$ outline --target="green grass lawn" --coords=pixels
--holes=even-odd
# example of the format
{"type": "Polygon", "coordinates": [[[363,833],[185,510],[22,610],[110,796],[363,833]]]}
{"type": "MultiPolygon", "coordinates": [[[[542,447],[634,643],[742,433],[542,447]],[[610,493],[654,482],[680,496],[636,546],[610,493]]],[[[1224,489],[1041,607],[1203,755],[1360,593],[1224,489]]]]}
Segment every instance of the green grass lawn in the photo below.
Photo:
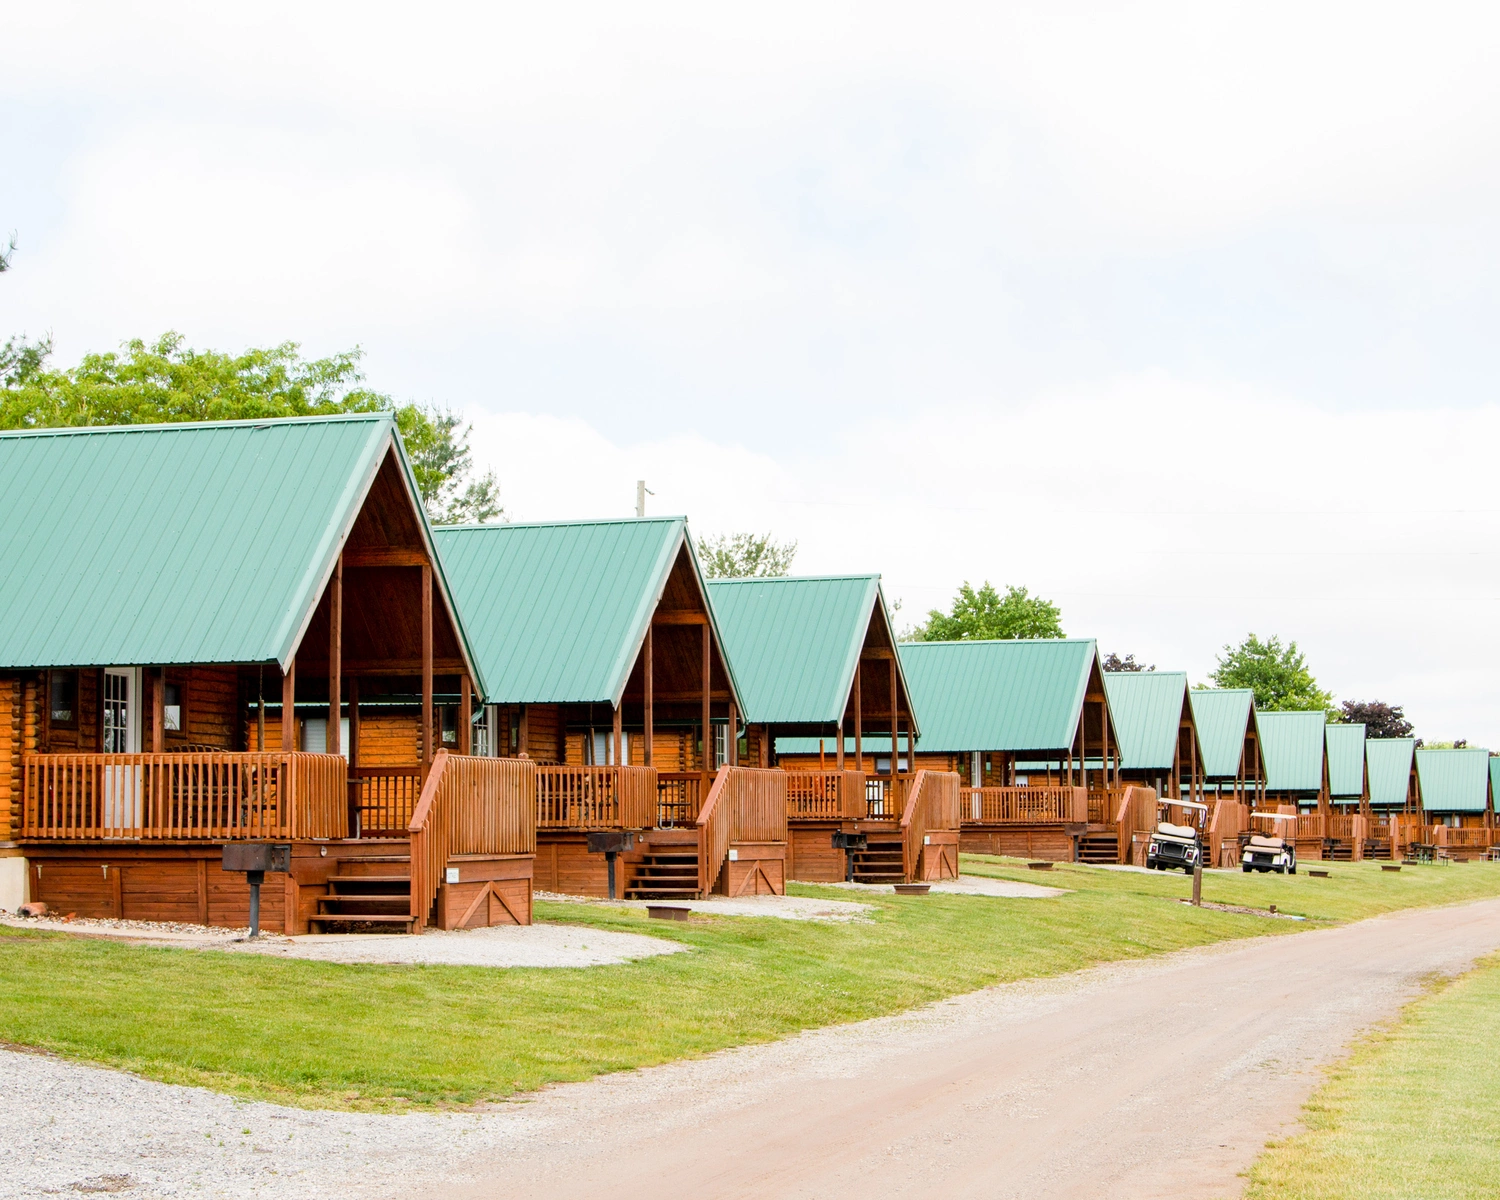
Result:
{"type": "MultiPolygon", "coordinates": [[[[1314,923],[1348,919],[1396,908],[1500,895],[1500,870],[1481,865],[1411,869],[1383,877],[1376,867],[1337,866],[1332,880],[1209,874],[1206,899],[1264,907],[1267,902],[1314,919],[1305,924],[1194,908],[1171,901],[1189,893],[1187,877],[1063,867],[1031,874],[1013,860],[964,857],[965,871],[1074,889],[1056,900],[1009,900],[968,896],[873,897],[873,920],[839,924],[724,917],[667,925],[628,909],[540,902],[536,919],[668,937],[690,946],[692,952],[588,969],[490,969],[465,967],[338,965],[0,930],[0,1040],[236,1094],[327,1107],[473,1104],[564,1081],[785,1036],[808,1028],[888,1014],[988,985],[1246,936],[1292,933],[1314,923]]],[[[794,893],[850,898],[849,892],[793,884],[794,893]]]]}
{"type": "Polygon", "coordinates": [[[1255,1200],[1475,1200],[1500,1194],[1500,1077],[1492,1063],[1493,1048],[1500,1044],[1500,957],[1492,957],[1471,973],[1409,1005],[1395,1026],[1364,1039],[1347,1061],[1334,1070],[1303,1111],[1307,1131],[1270,1147],[1253,1167],[1247,1196],[1255,1200]]]}

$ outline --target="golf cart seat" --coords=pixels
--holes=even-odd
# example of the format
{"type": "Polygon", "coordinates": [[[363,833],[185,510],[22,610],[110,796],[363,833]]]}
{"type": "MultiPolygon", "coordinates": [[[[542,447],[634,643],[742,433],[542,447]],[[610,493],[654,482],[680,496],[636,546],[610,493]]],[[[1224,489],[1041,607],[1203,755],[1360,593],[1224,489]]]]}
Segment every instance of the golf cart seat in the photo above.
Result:
{"type": "Polygon", "coordinates": [[[1259,835],[1251,835],[1248,845],[1254,848],[1279,851],[1285,847],[1282,838],[1259,835]]]}
{"type": "Polygon", "coordinates": [[[1185,839],[1193,839],[1196,835],[1196,831],[1192,827],[1178,825],[1168,822],[1159,822],[1157,828],[1157,832],[1167,836],[1185,839]]]}

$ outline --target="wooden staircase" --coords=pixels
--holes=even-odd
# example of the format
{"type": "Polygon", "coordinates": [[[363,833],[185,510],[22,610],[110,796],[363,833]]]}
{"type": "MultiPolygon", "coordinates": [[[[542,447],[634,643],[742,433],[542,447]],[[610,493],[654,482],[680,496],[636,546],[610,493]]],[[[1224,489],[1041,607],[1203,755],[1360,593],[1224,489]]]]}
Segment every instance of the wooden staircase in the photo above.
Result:
{"type": "Polygon", "coordinates": [[[340,864],[339,873],[329,876],[327,894],[317,899],[317,913],[308,919],[313,932],[350,932],[359,927],[383,928],[409,933],[415,931],[411,911],[411,864],[409,855],[392,854],[346,860],[340,864]]]}
{"type": "Polygon", "coordinates": [[[625,892],[626,899],[692,899],[701,897],[702,893],[699,871],[699,857],[695,846],[674,846],[666,845],[649,850],[631,865],[625,892]]]}
{"type": "Polygon", "coordinates": [[[1078,861],[1083,863],[1104,864],[1115,864],[1119,862],[1120,850],[1120,836],[1116,829],[1091,829],[1078,838],[1078,861]]]}
{"type": "Polygon", "coordinates": [[[1363,849],[1363,857],[1367,860],[1373,859],[1389,861],[1393,856],[1390,839],[1366,838],[1363,849]]]}
{"type": "Polygon", "coordinates": [[[867,849],[853,851],[853,878],[855,882],[866,884],[895,884],[904,882],[903,863],[903,848],[899,832],[887,834],[872,832],[867,834],[867,849]]]}

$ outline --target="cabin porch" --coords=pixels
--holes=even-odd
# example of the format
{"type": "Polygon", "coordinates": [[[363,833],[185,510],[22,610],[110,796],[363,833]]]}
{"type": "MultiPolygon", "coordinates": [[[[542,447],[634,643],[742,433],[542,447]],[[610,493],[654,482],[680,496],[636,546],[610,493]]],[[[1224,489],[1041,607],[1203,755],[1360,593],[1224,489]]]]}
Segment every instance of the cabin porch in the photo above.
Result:
{"type": "Polygon", "coordinates": [[[221,869],[224,846],[243,841],[286,843],[292,847],[292,871],[262,889],[264,926],[290,934],[378,929],[414,932],[429,924],[442,928],[530,922],[532,861],[535,851],[533,766],[523,762],[437,754],[409,809],[376,834],[357,835],[362,778],[353,780],[342,755],[208,751],[153,754],[23,754],[21,835],[31,897],[64,914],[240,927],[248,920],[249,888],[244,876],[221,869]]]}

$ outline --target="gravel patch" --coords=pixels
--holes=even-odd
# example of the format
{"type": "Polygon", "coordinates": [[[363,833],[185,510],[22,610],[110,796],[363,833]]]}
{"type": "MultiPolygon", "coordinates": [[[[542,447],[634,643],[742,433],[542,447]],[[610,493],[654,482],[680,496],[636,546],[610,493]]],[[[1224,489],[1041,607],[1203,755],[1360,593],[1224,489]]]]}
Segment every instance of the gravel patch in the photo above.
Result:
{"type": "MultiPolygon", "coordinates": [[[[934,882],[931,886],[931,893],[1022,899],[1046,899],[1059,897],[1068,894],[1068,889],[1043,886],[976,876],[961,876],[957,880],[934,882]]],[[[895,894],[894,884],[873,885],[840,882],[821,885],[861,891],[866,893],[895,894]]]]}
{"type": "Polygon", "coordinates": [[[848,921],[867,917],[871,910],[870,906],[858,902],[809,897],[764,895],[737,897],[712,896],[703,900],[676,900],[650,901],[611,900],[552,893],[537,892],[534,897],[553,901],[645,910],[649,904],[660,904],[688,908],[697,913],[718,916],[772,917],[791,920],[848,921]]]}
{"type": "Polygon", "coordinates": [[[387,934],[344,934],[288,936],[264,933],[252,942],[247,931],[143,921],[15,919],[4,924],[97,937],[109,937],[144,944],[256,954],[350,964],[439,965],[497,967],[575,968],[619,964],[642,958],[685,951],[688,947],[666,938],[564,925],[501,926],[457,931],[426,930],[421,935],[387,934]]]}

